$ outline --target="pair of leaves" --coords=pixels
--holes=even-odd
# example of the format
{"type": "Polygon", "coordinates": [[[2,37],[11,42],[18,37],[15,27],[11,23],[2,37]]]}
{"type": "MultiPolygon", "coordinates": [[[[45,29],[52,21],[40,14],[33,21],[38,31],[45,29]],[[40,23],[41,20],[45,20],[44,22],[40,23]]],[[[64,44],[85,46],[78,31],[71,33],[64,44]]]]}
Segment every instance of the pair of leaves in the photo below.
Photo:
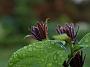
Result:
{"type": "MultiPolygon", "coordinates": [[[[31,44],[20,49],[15,52],[14,53],[11,57],[9,61],[8,67],[63,67],[62,65],[64,61],[67,57],[68,56],[67,52],[61,47],[65,44],[61,41],[59,40],[44,40],[46,41],[41,41],[31,44]]],[[[73,51],[77,51],[80,50],[80,49],[85,47],[85,48],[90,46],[90,33],[89,33],[83,37],[78,44],[80,45],[75,46],[73,49],[73,51]]]]}

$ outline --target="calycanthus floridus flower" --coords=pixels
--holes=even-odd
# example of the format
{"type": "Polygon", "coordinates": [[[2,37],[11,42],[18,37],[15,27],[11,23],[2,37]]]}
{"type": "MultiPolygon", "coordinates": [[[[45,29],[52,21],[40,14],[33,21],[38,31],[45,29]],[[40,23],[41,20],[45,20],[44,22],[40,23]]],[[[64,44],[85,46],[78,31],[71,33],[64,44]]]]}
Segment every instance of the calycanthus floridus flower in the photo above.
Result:
{"type": "Polygon", "coordinates": [[[42,41],[43,39],[47,39],[48,31],[48,29],[47,24],[41,21],[42,22],[38,22],[35,26],[32,27],[31,31],[32,37],[36,39],[37,40],[42,41]]]}
{"type": "MultiPolygon", "coordinates": [[[[56,29],[59,34],[67,34],[67,37],[68,35],[70,39],[72,44],[75,44],[75,42],[77,34],[79,28],[78,26],[77,31],[75,26],[72,22],[71,24],[67,24],[63,26],[58,25],[56,29]]],[[[70,64],[70,67],[83,67],[85,59],[85,56],[83,56],[83,52],[82,51],[78,51],[75,55],[74,58],[73,56],[69,63],[65,60],[63,64],[64,67],[68,67],[70,64]]]]}
{"type": "Polygon", "coordinates": [[[69,67],[70,64],[70,67],[83,67],[85,60],[86,55],[83,56],[83,52],[82,51],[78,51],[75,55],[76,56],[72,57],[71,62],[70,60],[69,64],[65,61],[64,60],[63,66],[65,67],[69,67]]]}
{"type": "Polygon", "coordinates": [[[79,52],[77,52],[75,56],[71,59],[70,64],[71,67],[83,67],[85,59],[85,56],[83,56],[83,52],[81,51],[79,52]]]}
{"type": "Polygon", "coordinates": [[[63,26],[58,25],[56,29],[56,31],[60,34],[67,34],[69,37],[71,41],[75,42],[76,36],[79,28],[78,26],[77,31],[75,26],[72,22],[71,24],[67,24],[63,26]]]}

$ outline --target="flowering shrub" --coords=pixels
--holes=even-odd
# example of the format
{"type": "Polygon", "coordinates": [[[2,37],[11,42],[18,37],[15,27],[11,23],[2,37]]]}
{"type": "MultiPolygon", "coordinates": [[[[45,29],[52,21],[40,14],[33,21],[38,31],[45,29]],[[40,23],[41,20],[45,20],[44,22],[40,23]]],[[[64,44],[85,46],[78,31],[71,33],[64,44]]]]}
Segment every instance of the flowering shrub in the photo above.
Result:
{"type": "Polygon", "coordinates": [[[38,41],[28,45],[29,46],[25,46],[22,48],[13,53],[14,54],[10,57],[8,67],[83,67],[85,62],[85,56],[87,55],[83,54],[83,50],[81,49],[89,47],[90,43],[90,33],[86,34],[79,42],[76,42],[77,38],[78,28],[80,27],[76,28],[76,27],[73,23],[69,24],[67,24],[64,26],[62,26],[58,25],[56,29],[56,30],[58,34],[53,36],[54,40],[50,40],[48,37],[48,28],[46,23],[42,22],[38,22],[35,26],[33,26],[31,30],[31,34],[32,38],[33,38],[37,40],[38,40],[38,41]]]}

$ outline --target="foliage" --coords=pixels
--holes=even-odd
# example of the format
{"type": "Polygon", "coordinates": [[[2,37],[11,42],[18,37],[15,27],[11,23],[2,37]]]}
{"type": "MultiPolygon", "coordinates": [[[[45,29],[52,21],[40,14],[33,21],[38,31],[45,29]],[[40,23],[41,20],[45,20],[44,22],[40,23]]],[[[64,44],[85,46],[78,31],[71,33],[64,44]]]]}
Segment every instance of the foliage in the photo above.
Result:
{"type": "Polygon", "coordinates": [[[9,67],[37,67],[35,66],[40,67],[59,67],[60,66],[61,67],[64,60],[66,59],[67,55],[67,54],[64,50],[61,46],[59,46],[61,45],[56,42],[60,42],[62,46],[63,43],[57,40],[45,40],[45,41],[34,43],[31,44],[20,49],[14,53],[10,59],[9,63],[9,67]]]}
{"type": "MultiPolygon", "coordinates": [[[[68,66],[73,67],[83,67],[85,60],[85,55],[83,55],[82,47],[83,48],[89,47],[90,41],[90,33],[86,34],[77,44],[75,41],[75,37],[76,39],[77,32],[75,32],[74,25],[72,24],[67,25],[58,29],[60,35],[57,35],[53,36],[54,40],[50,40],[50,39],[45,37],[44,40],[42,37],[46,35],[45,33],[47,33],[47,30],[42,30],[45,29],[45,23],[44,25],[43,21],[41,25],[41,21],[39,24],[38,22],[38,26],[36,25],[31,32],[32,32],[34,33],[30,36],[33,36],[35,39],[39,40],[35,42],[30,44],[29,45],[22,48],[13,53],[13,54],[10,58],[9,62],[8,67],[70,67],[68,66]],[[44,33],[42,36],[43,31],[44,33]],[[38,38],[39,38],[41,39],[36,39],[38,38]],[[39,32],[39,36],[38,34],[39,32]],[[68,36],[69,35],[71,36],[68,36]]],[[[47,26],[46,27],[47,29],[47,26]]]]}
{"type": "Polygon", "coordinates": [[[78,44],[84,47],[89,47],[90,45],[90,33],[87,34],[82,38],[78,44]]]}

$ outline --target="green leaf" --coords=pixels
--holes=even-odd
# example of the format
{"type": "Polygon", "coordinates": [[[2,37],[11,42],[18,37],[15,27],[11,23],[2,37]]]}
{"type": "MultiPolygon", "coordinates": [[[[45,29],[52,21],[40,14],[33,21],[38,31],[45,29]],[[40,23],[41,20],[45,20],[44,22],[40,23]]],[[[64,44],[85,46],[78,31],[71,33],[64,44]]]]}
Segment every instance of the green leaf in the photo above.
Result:
{"type": "Polygon", "coordinates": [[[90,33],[87,34],[82,38],[78,44],[79,44],[79,46],[86,48],[86,47],[90,47],[90,33]]]}
{"type": "Polygon", "coordinates": [[[53,38],[57,40],[66,41],[64,40],[69,40],[69,36],[68,38],[67,34],[63,34],[59,35],[54,35],[53,38]]]}
{"type": "Polygon", "coordinates": [[[64,61],[67,57],[68,53],[67,55],[67,51],[66,53],[65,50],[56,42],[61,42],[57,40],[44,40],[46,41],[41,41],[31,44],[20,49],[15,52],[14,53],[11,57],[9,61],[8,67],[62,67],[62,65],[64,61]]]}
{"type": "Polygon", "coordinates": [[[84,47],[78,46],[80,45],[76,45],[72,48],[73,50],[72,49],[73,53],[78,51],[84,47]]]}

